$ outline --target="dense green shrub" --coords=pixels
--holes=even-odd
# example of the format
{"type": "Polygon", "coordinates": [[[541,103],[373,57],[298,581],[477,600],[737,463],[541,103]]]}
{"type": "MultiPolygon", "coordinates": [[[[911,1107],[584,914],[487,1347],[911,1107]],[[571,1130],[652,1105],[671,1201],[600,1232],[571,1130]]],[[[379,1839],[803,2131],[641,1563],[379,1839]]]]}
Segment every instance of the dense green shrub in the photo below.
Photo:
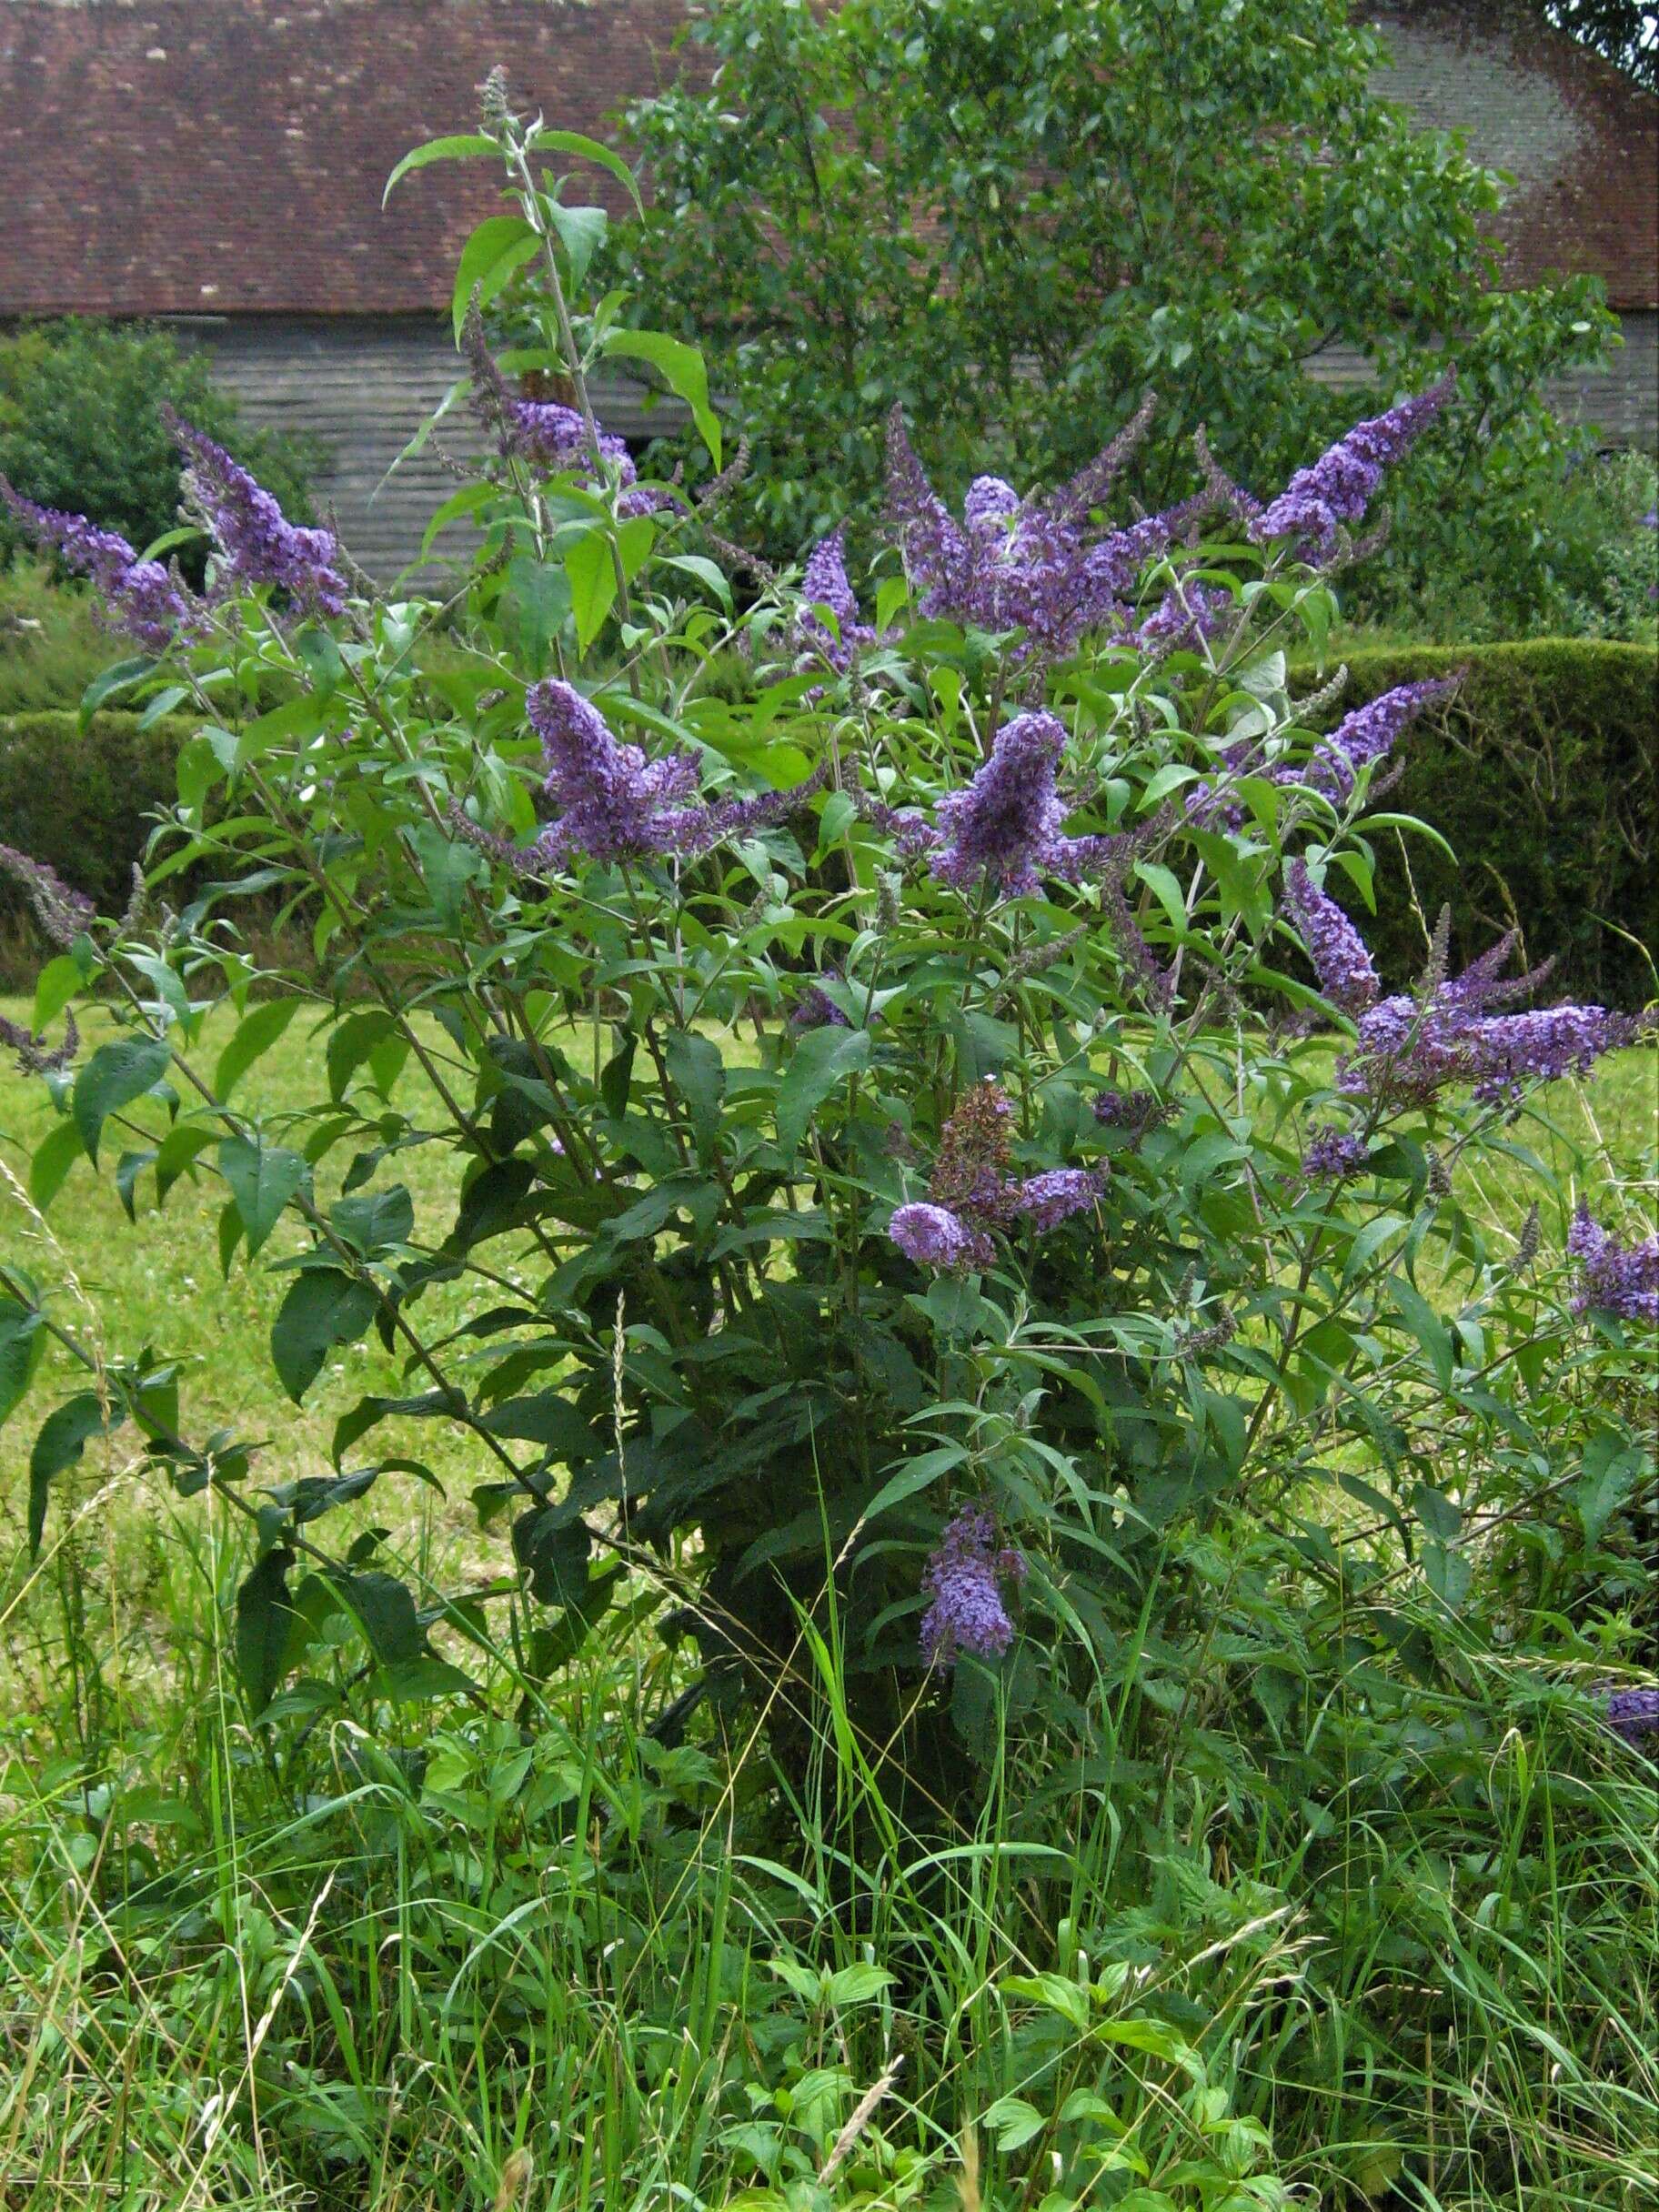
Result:
{"type": "MultiPolygon", "coordinates": [[[[222,443],[276,491],[287,512],[306,515],[309,455],[292,439],[252,431],[241,422],[235,398],[212,382],[206,357],[183,348],[167,331],[74,319],[32,326],[0,342],[0,471],[25,497],[54,508],[95,514],[140,549],[175,527],[179,503],[181,458],[158,410],[165,401],[222,443]]],[[[13,518],[0,508],[0,562],[24,541],[13,518]]],[[[199,567],[200,552],[186,546],[179,553],[187,571],[199,567]]]]}
{"type": "MultiPolygon", "coordinates": [[[[0,818],[5,842],[33,853],[108,911],[119,911],[126,903],[134,864],[141,856],[156,812],[176,802],[176,757],[186,725],[166,718],[144,729],[137,713],[107,711],[95,715],[84,729],[74,711],[46,710],[0,718],[0,818]]],[[[0,986],[20,987],[39,964],[36,945],[13,925],[24,910],[23,895],[9,880],[0,879],[0,986]]]]}
{"type": "Polygon", "coordinates": [[[1312,439],[1374,407],[1309,382],[1307,357],[1329,343],[1353,346],[1376,363],[1377,406],[1441,373],[1444,332],[1457,331],[1458,400],[1388,500],[1398,538],[1443,545],[1443,487],[1462,533],[1482,541],[1496,508],[1498,558],[1513,573],[1532,534],[1514,518],[1537,483],[1560,480],[1563,437],[1542,399],[1543,380],[1601,356],[1611,327],[1589,280],[1503,292],[1488,237],[1498,179],[1372,92],[1380,44],[1342,0],[1250,0],[1172,12],[1156,1],[858,0],[827,10],[782,0],[733,0],[690,15],[691,66],[628,117],[652,188],[646,219],[618,233],[613,266],[677,327],[713,347],[711,365],[757,461],[739,498],[780,558],[830,522],[880,511],[883,417],[900,403],[921,431],[925,458],[959,489],[981,468],[1023,481],[1063,479],[1155,391],[1158,415],[1122,488],[1155,508],[1189,478],[1188,437],[1202,421],[1224,463],[1262,492],[1282,479],[1312,439]]]}
{"type": "Polygon", "coordinates": [[[1452,904],[1453,950],[1470,956],[1504,928],[1520,927],[1530,957],[1556,954],[1558,986],[1634,1008],[1654,995],[1654,870],[1659,852],[1659,763],[1655,758],[1659,656],[1652,646],[1553,638],[1468,649],[1409,648],[1351,654],[1345,703],[1367,701],[1395,686],[1468,668],[1456,697],[1428,714],[1401,751],[1404,770],[1388,805],[1432,822],[1457,853],[1456,866],[1442,847],[1418,835],[1401,844],[1380,835],[1375,940],[1388,971],[1409,974],[1423,957],[1425,934],[1443,901],[1452,904]]]}

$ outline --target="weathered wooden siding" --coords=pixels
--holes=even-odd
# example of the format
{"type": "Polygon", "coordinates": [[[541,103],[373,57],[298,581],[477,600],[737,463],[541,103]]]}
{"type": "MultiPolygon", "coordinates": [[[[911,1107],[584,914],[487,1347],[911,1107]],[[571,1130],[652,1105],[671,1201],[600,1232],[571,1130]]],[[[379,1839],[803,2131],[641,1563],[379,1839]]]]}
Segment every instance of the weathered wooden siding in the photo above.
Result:
{"type": "MultiPolygon", "coordinates": [[[[317,508],[332,507],[346,546],[376,580],[387,581],[418,558],[422,535],[432,512],[457,487],[429,450],[397,466],[398,455],[441,405],[464,370],[447,322],[437,318],[241,317],[180,320],[176,332],[209,352],[216,378],[236,394],[250,423],[313,439],[326,457],[314,482],[317,508]]],[[[595,405],[605,426],[638,445],[682,417],[673,402],[657,400],[648,408],[642,386],[612,377],[595,385],[595,405]]],[[[445,449],[468,459],[479,451],[478,434],[463,402],[447,416],[435,436],[445,449]]],[[[435,548],[458,550],[467,541],[462,525],[435,548]]]]}

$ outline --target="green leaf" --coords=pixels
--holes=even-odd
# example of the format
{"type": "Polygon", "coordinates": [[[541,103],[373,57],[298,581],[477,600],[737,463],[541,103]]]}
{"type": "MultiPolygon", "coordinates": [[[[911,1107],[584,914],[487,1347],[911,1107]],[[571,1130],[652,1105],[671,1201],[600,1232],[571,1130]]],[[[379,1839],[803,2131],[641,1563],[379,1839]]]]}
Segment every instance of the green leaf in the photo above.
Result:
{"type": "Polygon", "coordinates": [[[40,1312],[7,1296],[0,1298],[0,1424],[4,1423],[24,1397],[39,1362],[45,1342],[40,1312]]]}
{"type": "Polygon", "coordinates": [[[215,1073],[214,1089],[220,1101],[226,1100],[237,1081],[260,1057],[279,1041],[302,1003],[297,998],[266,1000],[256,1007],[244,1018],[219,1056],[215,1073]]]}
{"type": "Polygon", "coordinates": [[[266,1240],[285,1208],[308,1180],[309,1168],[302,1155],[287,1148],[270,1147],[237,1136],[226,1139],[219,1147],[218,1165],[232,1194],[246,1238],[248,1257],[251,1262],[266,1240]]]}
{"type": "Polygon", "coordinates": [[[538,127],[527,140],[528,150],[535,154],[545,150],[572,154],[603,167],[625,186],[638,213],[643,215],[643,206],[634,176],[625,162],[610,149],[591,138],[569,130],[538,127]]]}
{"type": "Polygon", "coordinates": [[[285,1391],[298,1404],[320,1371],[330,1349],[360,1337],[373,1318],[377,1301],[371,1287],[336,1270],[308,1270],[295,1278],[272,1328],[271,1357],[285,1391]]]}
{"type": "Polygon", "coordinates": [[[565,206],[550,196],[541,202],[565,248],[569,263],[573,289],[581,287],[596,251],[603,245],[608,226],[608,218],[604,208],[593,206],[565,206]]]}
{"type": "Polygon", "coordinates": [[[258,1714],[268,1705],[307,1637],[309,1624],[292,1605],[287,1576],[296,1556],[291,1550],[281,1548],[267,1553],[244,1579],[236,1595],[235,1644],[237,1670],[252,1711],[258,1714]]]}
{"type": "Polygon", "coordinates": [[[475,228],[459,256],[452,297],[452,319],[455,341],[457,347],[472,293],[477,287],[485,305],[504,287],[513,273],[539,250],[540,239],[533,227],[521,215],[502,215],[488,217],[475,228]]]}
{"type": "Polygon", "coordinates": [[[152,672],[156,663],[146,657],[136,657],[118,663],[105,670],[86,686],[81,699],[78,719],[81,731],[85,733],[99,707],[117,693],[136,684],[152,672]]]}
{"type": "Polygon", "coordinates": [[[112,1406],[106,1423],[105,1403],[95,1391],[77,1394],[55,1409],[43,1424],[31,1453],[28,1517],[28,1539],[31,1555],[37,1555],[44,1529],[50,1481],[80,1458],[86,1442],[93,1436],[113,1431],[123,1423],[125,1413],[112,1406]]]}
{"type": "Polygon", "coordinates": [[[566,567],[520,555],[510,563],[502,598],[502,614],[510,624],[528,672],[538,678],[546,671],[553,641],[572,612],[573,588],[566,567]]]}
{"type": "Polygon", "coordinates": [[[85,1147],[74,1120],[66,1119],[56,1123],[36,1147],[32,1159],[29,1181],[30,1195],[35,1206],[44,1212],[48,1208],[75,1160],[84,1156],[85,1147]]]}
{"type": "Polygon", "coordinates": [[[685,400],[718,471],[723,463],[719,427],[709,405],[707,369],[699,349],[658,331],[616,330],[608,334],[601,348],[608,357],[638,358],[656,367],[677,396],[685,400]]]}
{"type": "Polygon", "coordinates": [[[797,1043],[778,1092],[776,1109],[779,1145],[787,1156],[795,1153],[815,1111],[843,1080],[861,1070],[869,1061],[871,1041],[868,1031],[828,1026],[807,1032],[797,1043]]]}
{"type": "Polygon", "coordinates": [[[72,1112],[88,1157],[96,1163],[100,1131],[106,1118],[152,1090],[161,1081],[171,1063],[171,1051],[166,1041],[157,1038],[123,1039],[100,1047],[80,1072],[73,1093],[72,1112]]]}
{"type": "Polygon", "coordinates": [[[414,1207],[410,1193],[405,1185],[397,1184],[381,1192],[342,1198],[329,1213],[330,1224],[337,1235],[366,1256],[377,1256],[389,1247],[406,1243],[414,1230],[414,1207]]]}
{"type": "Polygon", "coordinates": [[[77,963],[67,952],[56,956],[45,966],[37,979],[32,1025],[37,1034],[44,1033],[82,986],[85,980],[77,963]]]}
{"type": "Polygon", "coordinates": [[[675,1031],[668,1038],[663,1053],[671,1080],[683,1096],[693,1125],[699,1159],[706,1159],[712,1151],[718,1136],[726,1077],[719,1050],[711,1039],[686,1031],[675,1031]]]}
{"type": "Polygon", "coordinates": [[[565,551],[564,565],[569,584],[579,651],[585,654],[598,633],[615,600],[617,589],[616,560],[608,531],[598,527],[575,540],[565,551]]]}
{"type": "Polygon", "coordinates": [[[442,136],[427,142],[404,156],[391,172],[383,194],[383,207],[389,199],[391,192],[406,175],[437,162],[468,158],[482,156],[500,156],[501,149],[495,140],[481,134],[465,134],[442,136]]]}
{"type": "Polygon", "coordinates": [[[1386,1283],[1388,1293],[1406,1325],[1428,1355],[1443,1392],[1450,1390],[1453,1377],[1453,1351],[1449,1333],[1420,1292],[1401,1276],[1392,1276],[1386,1283]]]}
{"type": "Polygon", "coordinates": [[[355,1071],[396,1029],[395,1017],[386,1010],[376,1008],[351,1014],[333,1029],[326,1051],[326,1068],[331,1099],[341,1101],[355,1071]]]}

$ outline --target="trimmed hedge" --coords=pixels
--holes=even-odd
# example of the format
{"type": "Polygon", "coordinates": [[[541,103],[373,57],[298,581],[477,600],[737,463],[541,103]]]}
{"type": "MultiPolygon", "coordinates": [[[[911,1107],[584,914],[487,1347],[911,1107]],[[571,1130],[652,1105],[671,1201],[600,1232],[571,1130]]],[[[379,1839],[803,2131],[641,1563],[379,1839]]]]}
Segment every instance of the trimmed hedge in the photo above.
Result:
{"type": "Polygon", "coordinates": [[[1429,839],[1377,832],[1377,919],[1361,918],[1388,986],[1398,989],[1421,970],[1425,948],[1423,926],[1411,904],[1411,882],[1431,925],[1443,902],[1452,905],[1454,964],[1473,957],[1503,930],[1518,925],[1530,960],[1557,955],[1547,995],[1569,995],[1634,1010],[1655,992],[1650,957],[1655,943],[1654,867],[1659,861],[1659,651],[1651,646],[1594,640],[1541,640],[1459,649],[1409,647],[1350,653],[1344,711],[1398,685],[1468,668],[1461,691],[1407,731],[1397,750],[1404,772],[1381,805],[1429,822],[1458,853],[1456,869],[1429,839]]]}
{"type": "MultiPolygon", "coordinates": [[[[102,912],[121,912],[129,894],[132,864],[141,856],[156,811],[176,801],[176,753],[192,726],[181,719],[165,720],[141,732],[137,715],[113,711],[97,714],[83,734],[75,711],[40,711],[0,719],[0,840],[48,863],[70,883],[93,898],[102,912]]],[[[41,950],[20,895],[7,880],[0,880],[0,986],[20,990],[31,985],[41,950]]]]}
{"type": "MultiPolygon", "coordinates": [[[[1460,855],[1456,870],[1429,839],[1408,837],[1404,851],[1423,911],[1432,922],[1443,901],[1453,905],[1454,956],[1465,960],[1513,923],[1520,925],[1529,955],[1558,954],[1553,990],[1625,1007],[1643,1005],[1654,989],[1646,954],[1655,941],[1654,869],[1659,860],[1659,650],[1648,646],[1574,639],[1453,649],[1411,647],[1352,652],[1344,709],[1403,683],[1469,667],[1461,692],[1411,729],[1399,749],[1405,773],[1383,804],[1433,824],[1460,855]]],[[[140,732],[134,714],[100,713],[83,735],[73,712],[40,712],[0,719],[0,838],[46,860],[106,910],[119,910],[155,811],[174,801],[176,750],[192,725],[177,719],[140,732]]],[[[1418,973],[1425,950],[1397,836],[1376,833],[1378,915],[1365,925],[1388,983],[1396,988],[1418,973]]],[[[33,973],[19,904],[0,882],[0,980],[20,989],[33,973]]]]}

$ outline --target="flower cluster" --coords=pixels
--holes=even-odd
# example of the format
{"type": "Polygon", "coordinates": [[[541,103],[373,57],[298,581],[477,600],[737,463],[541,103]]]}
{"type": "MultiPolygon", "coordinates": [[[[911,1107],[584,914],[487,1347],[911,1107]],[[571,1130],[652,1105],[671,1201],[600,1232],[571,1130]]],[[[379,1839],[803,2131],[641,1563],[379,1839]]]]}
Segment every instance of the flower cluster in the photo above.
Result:
{"type": "Polygon", "coordinates": [[[1020,628],[1043,654],[1070,652],[1087,631],[1128,621],[1131,595],[1146,561],[1165,552],[1214,499],[1209,485],[1195,498],[1120,529],[1097,529],[1090,519],[1151,417],[1145,407],[1097,459],[1053,495],[1022,498],[1000,478],[981,477],[970,486],[959,523],[933,490],[909,441],[899,408],[890,419],[888,447],[889,509],[909,574],[921,590],[920,611],[999,631],[1020,628]]]}
{"type": "Polygon", "coordinates": [[[796,633],[807,664],[824,663],[843,675],[850,668],[860,648],[875,642],[875,628],[860,621],[857,602],[846,572],[844,531],[839,528],[816,545],[807,562],[801,586],[802,607],[797,618],[796,633]],[[816,610],[825,607],[836,618],[833,631],[816,610]]]}
{"type": "Polygon", "coordinates": [[[1274,780],[1305,782],[1339,805],[1346,800],[1362,769],[1385,759],[1402,731],[1431,706],[1454,693],[1463,679],[1461,672],[1447,678],[1427,679],[1396,687],[1348,714],[1316,747],[1302,770],[1276,769],[1274,780]]]}
{"type": "Polygon", "coordinates": [[[889,1235],[898,1249],[917,1263],[952,1272],[988,1266],[995,1253],[990,1232],[1026,1220],[1038,1233],[1045,1233],[1095,1203],[1102,1184],[1099,1171],[1059,1168],[1021,1180],[1011,1172],[1010,1132],[1013,1104],[993,1077],[970,1090],[942,1127],[927,1200],[897,1208],[889,1223],[889,1235]]]}
{"type": "Polygon", "coordinates": [[[1091,874],[1108,876],[1129,854],[1131,840],[1122,837],[1063,835],[1061,827],[1068,809],[1059,794],[1058,773],[1066,741],[1065,728],[1052,713],[1038,709],[1013,717],[996,732],[990,753],[965,787],[939,799],[930,866],[937,879],[966,892],[985,889],[1003,897],[1035,894],[1044,872],[1073,881],[1091,874]]]}
{"type": "MultiPolygon", "coordinates": [[[[851,1027],[847,1016],[829,996],[818,981],[810,981],[800,995],[790,1014],[791,1026],[800,1031],[829,1027],[851,1027]]],[[[834,980],[840,980],[838,971],[834,980]]]]}
{"type": "Polygon", "coordinates": [[[576,474],[589,489],[602,488],[593,463],[596,439],[600,461],[614,471],[620,492],[617,509],[624,516],[649,514],[671,502],[667,493],[638,484],[637,468],[623,438],[598,428],[590,438],[586,420],[578,410],[558,402],[517,397],[503,399],[506,436],[509,447],[547,474],[576,474]]]}
{"type": "Polygon", "coordinates": [[[338,617],[345,609],[347,586],[337,566],[339,548],[332,531],[288,523],[276,501],[215,441],[165,407],[163,415],[186,458],[185,488],[207,525],[229,578],[250,588],[267,584],[285,591],[296,605],[313,617],[338,617]]]}
{"type": "Polygon", "coordinates": [[[1573,1300],[1574,1311],[1599,1310],[1627,1320],[1659,1322],[1659,1236],[1651,1236],[1641,1242],[1627,1246],[1594,1222],[1585,1206],[1579,1206],[1569,1232],[1567,1251],[1577,1265],[1580,1284],[1573,1300]]]}
{"type": "Polygon", "coordinates": [[[1285,874],[1285,905],[1289,916],[1302,939],[1324,997],[1345,1012],[1357,1014],[1375,1001],[1381,986],[1375,968],[1360,935],[1341,908],[1313,880],[1303,860],[1292,861],[1285,874]]]}
{"type": "Polygon", "coordinates": [[[1172,586],[1151,614],[1140,623],[1126,639],[1149,658],[1161,659],[1178,650],[1197,651],[1225,630],[1237,619],[1238,606],[1232,593],[1222,587],[1193,582],[1172,586]]]}
{"type": "Polygon", "coordinates": [[[968,1506],[952,1518],[925,1568],[921,1581],[932,1598],[920,1624],[920,1641],[923,1657],[931,1664],[950,1666],[961,1650],[990,1657],[1000,1654],[1011,1641],[1014,1627],[1002,1597],[1002,1585],[1024,1582],[1029,1564],[1017,1547],[999,1543],[995,1522],[988,1511],[968,1506]]]}
{"type": "Polygon", "coordinates": [[[1635,1744],[1645,1735],[1659,1734],[1659,1689],[1639,1688],[1614,1689],[1606,1692],[1604,1711],[1607,1724],[1629,1744],[1635,1744]]]}
{"type": "Polygon", "coordinates": [[[1126,1091],[1110,1089],[1098,1093],[1091,1107],[1095,1120],[1104,1127],[1125,1131],[1135,1141],[1169,1117],[1170,1111],[1151,1090],[1136,1089],[1126,1091]]]}
{"type": "Polygon", "coordinates": [[[1315,1131],[1303,1151],[1301,1172],[1304,1182],[1340,1181],[1363,1171],[1370,1152],[1365,1138],[1331,1126],[1315,1131]]]}
{"type": "Polygon", "coordinates": [[[152,653],[161,653],[194,617],[189,598],[174,574],[159,561],[139,559],[133,547],[117,532],[98,528],[85,518],[36,504],[24,497],[0,477],[0,498],[38,547],[56,553],[67,568],[90,579],[101,600],[107,621],[152,653]]]}
{"type": "Polygon", "coordinates": [[[601,863],[666,858],[696,859],[727,839],[777,823],[822,786],[823,769],[790,790],[709,802],[698,799],[699,768],[693,755],[679,750],[649,761],[640,748],[616,739],[597,709],[570,684],[553,679],[531,688],[526,708],[541,745],[545,795],[559,811],[529,847],[515,848],[478,829],[456,809],[450,819],[458,833],[530,876],[544,875],[578,851],[601,863]]]}
{"type": "Polygon", "coordinates": [[[90,926],[96,913],[93,902],[65,882],[51,867],[8,845],[0,844],[0,874],[10,877],[25,896],[45,937],[61,950],[67,950],[90,926]]]}
{"type": "Polygon", "coordinates": [[[1283,492],[1261,511],[1251,526],[1251,534],[1259,544],[1280,538],[1292,539],[1302,558],[1324,559],[1335,549],[1341,528],[1360,522],[1387,468],[1399,459],[1438,414],[1451,395],[1455,377],[1450,373],[1433,387],[1377,417],[1360,422],[1309,467],[1295,472],[1283,492]]]}

